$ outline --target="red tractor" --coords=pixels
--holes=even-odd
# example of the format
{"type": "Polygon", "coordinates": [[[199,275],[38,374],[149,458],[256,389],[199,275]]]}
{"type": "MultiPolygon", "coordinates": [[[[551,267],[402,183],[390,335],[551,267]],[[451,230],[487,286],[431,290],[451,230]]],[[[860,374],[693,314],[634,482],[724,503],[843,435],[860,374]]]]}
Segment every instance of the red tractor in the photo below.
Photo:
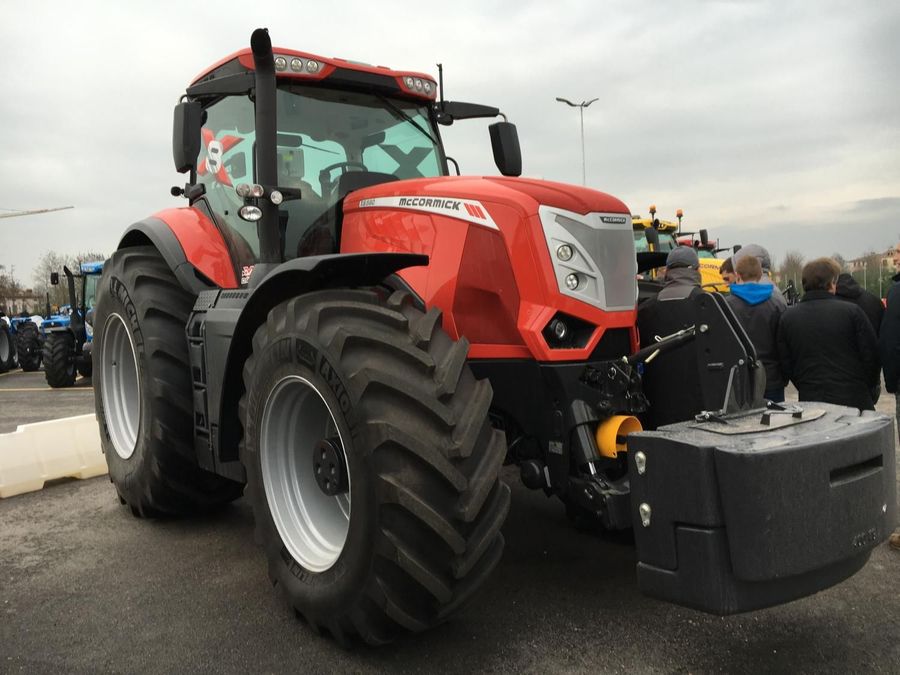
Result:
{"type": "Polygon", "coordinates": [[[560,498],[573,518],[608,529],[635,529],[640,587],[656,597],[724,614],[780,603],[829,586],[857,571],[890,531],[896,511],[892,424],[883,416],[822,404],[786,409],[766,407],[754,349],[717,294],[670,304],[675,320],[646,328],[657,338],[640,349],[631,211],[615,197],[580,187],[523,178],[516,129],[504,119],[488,127],[500,177],[452,176],[440,135],[441,125],[501,114],[493,107],[444,100],[430,76],[272,47],[266,30],[254,31],[250,45],[199,74],[175,109],[173,148],[176,168],[190,179],[172,193],[187,198],[189,206],[165,210],[128,228],[103,271],[94,319],[96,412],[112,481],[121,500],[138,516],[181,514],[222,505],[247,492],[272,581],[309,623],[342,641],[379,643],[436,625],[473,595],[500,559],[511,491],[499,478],[503,463],[516,463],[526,486],[560,498]],[[638,418],[655,406],[663,414],[673,395],[647,396],[670,362],[684,366],[688,352],[697,366],[684,386],[683,411],[654,416],[661,430],[641,432],[638,418]]]}

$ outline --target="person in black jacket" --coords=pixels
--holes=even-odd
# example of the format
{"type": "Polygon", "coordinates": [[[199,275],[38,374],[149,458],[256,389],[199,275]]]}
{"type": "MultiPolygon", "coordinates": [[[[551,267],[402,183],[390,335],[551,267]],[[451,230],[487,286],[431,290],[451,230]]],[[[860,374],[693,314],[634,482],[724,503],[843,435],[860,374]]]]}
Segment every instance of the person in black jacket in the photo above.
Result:
{"type": "Polygon", "coordinates": [[[766,373],[765,398],[774,402],[784,402],[784,384],[778,357],[777,342],[777,334],[780,318],[786,308],[772,298],[773,293],[778,293],[778,288],[769,283],[761,283],[762,267],[757,257],[750,255],[740,259],[735,270],[737,283],[730,286],[731,293],[726,297],[726,301],[734,312],[757,351],[757,356],[764,366],[766,373]]]}
{"type": "MultiPolygon", "coordinates": [[[[900,273],[893,277],[894,283],[888,292],[886,309],[884,313],[879,332],[879,351],[884,372],[885,389],[890,393],[898,394],[898,385],[900,385],[900,273]]],[[[900,550],[900,529],[890,536],[890,547],[900,550]]],[[[895,266],[900,270],[900,242],[893,251],[893,258],[895,266]]],[[[898,426],[900,432],[900,394],[896,395],[896,410],[898,426]]]]}
{"type": "Polygon", "coordinates": [[[796,385],[801,401],[820,401],[874,411],[873,392],[880,382],[877,337],[865,313],[856,305],[838,300],[834,295],[840,270],[836,262],[829,258],[820,258],[807,263],[802,270],[803,297],[799,304],[787,309],[781,317],[778,333],[778,349],[782,373],[796,385]]]}
{"type": "Polygon", "coordinates": [[[884,306],[881,301],[876,295],[861,287],[849,273],[841,273],[838,278],[835,297],[854,303],[864,311],[872,324],[877,335],[879,332],[884,310],[884,306]]]}
{"type": "MultiPolygon", "coordinates": [[[[653,361],[652,368],[648,366],[642,378],[643,390],[650,402],[650,409],[641,416],[642,425],[649,429],[655,429],[662,425],[690,419],[701,410],[702,393],[694,342],[686,342],[672,351],[661,355],[653,361]]],[[[642,347],[654,344],[656,336],[666,336],[695,324],[696,306],[692,299],[705,294],[700,287],[699,258],[692,246],[678,246],[669,253],[666,261],[665,286],[658,294],[638,305],[637,324],[642,347]]]]}

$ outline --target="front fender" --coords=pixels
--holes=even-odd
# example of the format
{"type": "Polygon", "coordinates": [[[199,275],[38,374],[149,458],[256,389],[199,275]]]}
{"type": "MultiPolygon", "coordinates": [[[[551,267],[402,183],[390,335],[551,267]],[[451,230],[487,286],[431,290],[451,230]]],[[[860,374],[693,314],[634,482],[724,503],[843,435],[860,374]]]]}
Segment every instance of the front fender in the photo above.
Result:
{"type": "Polygon", "coordinates": [[[237,288],[238,282],[230,253],[219,230],[211,220],[196,207],[165,209],[128,227],[120,242],[118,248],[151,244],[159,251],[182,286],[187,290],[196,294],[212,288],[237,288]]]}
{"type": "Polygon", "coordinates": [[[215,306],[207,311],[204,325],[206,336],[206,369],[210,379],[208,390],[210,417],[217,414],[220,432],[219,455],[215,462],[236,460],[240,429],[237,411],[243,388],[241,377],[244,362],[251,353],[253,333],[263,323],[271,309],[287,299],[313,291],[332,288],[344,288],[379,285],[399,269],[429,264],[426,255],[395,253],[359,253],[316,256],[294,259],[277,267],[254,289],[219,293],[215,306]]]}

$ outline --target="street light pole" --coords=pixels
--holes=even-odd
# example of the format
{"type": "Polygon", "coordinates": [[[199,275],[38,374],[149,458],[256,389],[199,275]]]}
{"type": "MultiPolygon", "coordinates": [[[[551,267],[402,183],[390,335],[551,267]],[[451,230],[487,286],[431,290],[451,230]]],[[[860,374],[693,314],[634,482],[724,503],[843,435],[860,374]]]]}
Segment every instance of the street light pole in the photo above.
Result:
{"type": "Polygon", "coordinates": [[[595,98],[589,101],[583,101],[579,104],[573,103],[573,102],[561,97],[556,97],[556,101],[564,103],[570,106],[579,108],[580,116],[581,147],[582,155],[582,181],[583,185],[586,185],[586,170],[585,153],[584,134],[583,117],[584,109],[599,99],[595,98]]]}

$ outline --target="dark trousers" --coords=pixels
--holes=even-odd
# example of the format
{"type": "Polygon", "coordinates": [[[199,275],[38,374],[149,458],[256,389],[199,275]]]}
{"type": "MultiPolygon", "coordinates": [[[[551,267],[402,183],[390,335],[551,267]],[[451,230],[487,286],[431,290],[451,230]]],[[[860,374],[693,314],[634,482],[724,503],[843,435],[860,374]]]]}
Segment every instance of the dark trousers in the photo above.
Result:
{"type": "MultiPolygon", "coordinates": [[[[781,403],[785,401],[784,392],[784,387],[781,387],[773,389],[767,389],[764,393],[764,398],[773,402],[777,403],[781,403]]],[[[898,407],[898,411],[900,411],[900,407],[898,407]]]]}

